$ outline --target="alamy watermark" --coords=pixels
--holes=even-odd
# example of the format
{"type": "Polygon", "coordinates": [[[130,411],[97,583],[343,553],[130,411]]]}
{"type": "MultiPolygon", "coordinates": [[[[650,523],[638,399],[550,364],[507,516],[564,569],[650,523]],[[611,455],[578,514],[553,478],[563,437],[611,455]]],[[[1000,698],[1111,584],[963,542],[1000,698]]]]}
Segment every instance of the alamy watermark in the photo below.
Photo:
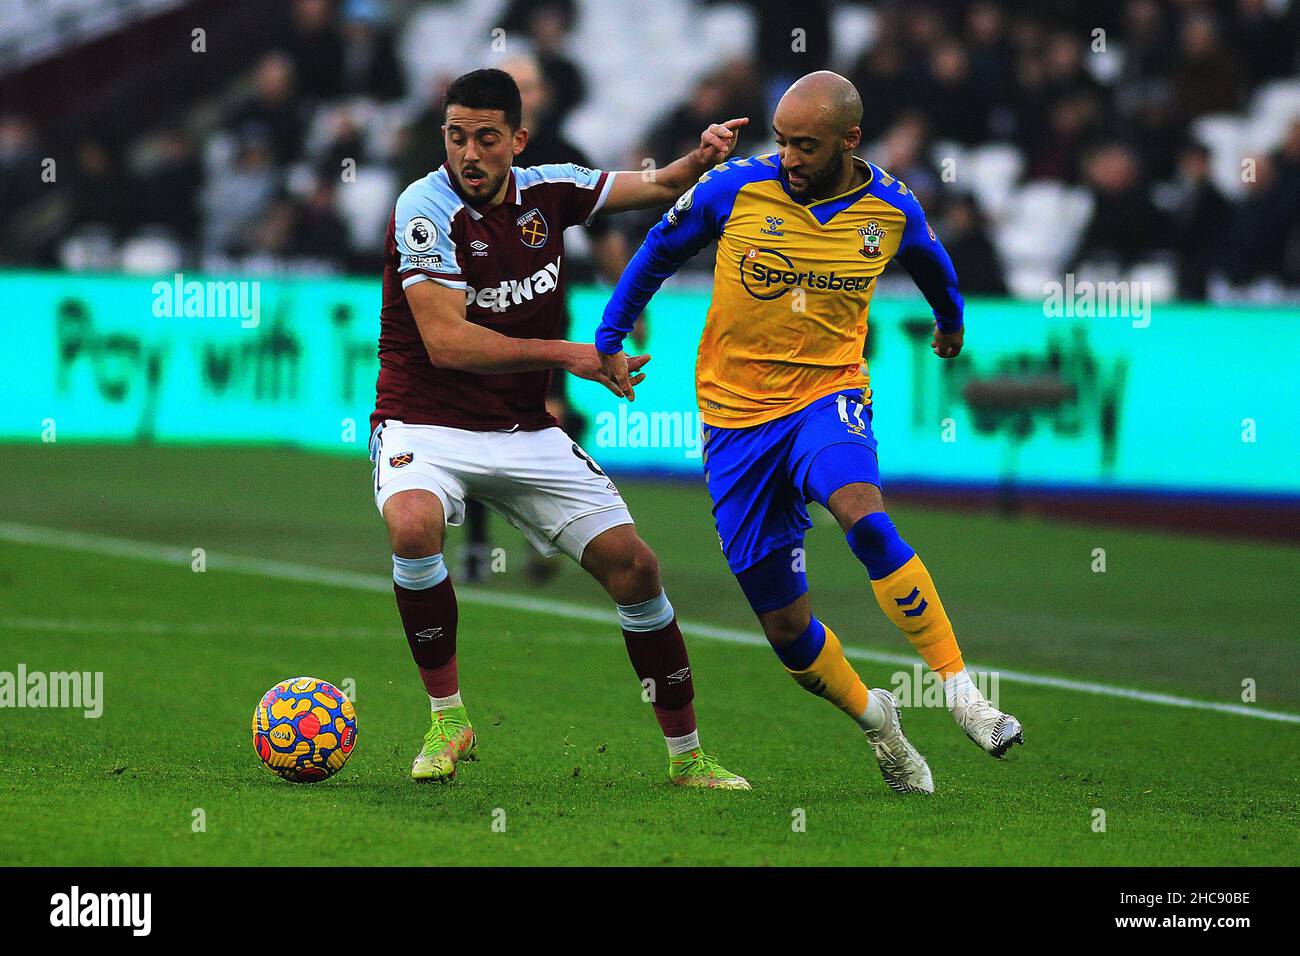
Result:
{"type": "Polygon", "coordinates": [[[603,448],[656,448],[681,449],[686,459],[698,459],[701,455],[701,420],[698,412],[629,410],[627,404],[619,404],[617,411],[602,411],[596,415],[596,446],[603,448]]]}
{"type": "MultiPolygon", "coordinates": [[[[890,689],[901,707],[928,707],[941,708],[949,706],[945,696],[944,679],[937,673],[926,669],[919,663],[907,671],[898,671],[890,676],[890,689]]],[[[994,708],[999,708],[999,674],[995,671],[982,672],[968,671],[968,675],[975,687],[994,708]]]]}
{"type": "Polygon", "coordinates": [[[157,318],[219,318],[238,317],[242,328],[256,328],[260,323],[261,310],[260,293],[260,282],[235,280],[217,281],[186,280],[183,273],[175,273],[170,281],[160,280],[154,283],[151,290],[154,297],[152,311],[157,318]]]}
{"type": "Polygon", "coordinates": [[[151,931],[152,894],[147,892],[98,893],[81,891],[80,886],[72,885],[68,893],[56,893],[50,897],[51,912],[49,920],[51,926],[65,928],[90,927],[119,927],[131,929],[134,936],[148,936],[151,931]]]}
{"type": "Polygon", "coordinates": [[[1063,318],[1119,317],[1132,318],[1132,328],[1147,328],[1151,322],[1152,283],[1132,281],[1104,281],[1076,280],[1074,273],[1066,273],[1064,282],[1047,282],[1043,288],[1044,299],[1043,314],[1050,318],[1063,318]]]}
{"type": "Polygon", "coordinates": [[[52,672],[28,671],[25,663],[19,663],[16,672],[0,671],[0,708],[57,708],[82,709],[87,719],[99,718],[103,712],[103,672],[52,672]]]}

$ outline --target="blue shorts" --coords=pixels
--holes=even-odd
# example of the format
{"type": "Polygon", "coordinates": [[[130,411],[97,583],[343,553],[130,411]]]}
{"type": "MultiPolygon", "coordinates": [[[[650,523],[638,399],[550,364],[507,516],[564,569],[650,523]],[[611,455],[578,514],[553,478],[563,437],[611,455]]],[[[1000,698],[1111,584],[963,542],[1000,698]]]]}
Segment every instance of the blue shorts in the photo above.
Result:
{"type": "Polygon", "coordinates": [[[739,428],[703,427],[703,458],[707,485],[714,504],[713,512],[723,551],[733,573],[738,574],[779,549],[797,546],[812,523],[805,504],[813,500],[826,507],[831,493],[848,484],[860,481],[880,486],[875,440],[871,427],[872,407],[863,404],[863,390],[853,389],[831,394],[790,415],[755,426],[739,428]]]}

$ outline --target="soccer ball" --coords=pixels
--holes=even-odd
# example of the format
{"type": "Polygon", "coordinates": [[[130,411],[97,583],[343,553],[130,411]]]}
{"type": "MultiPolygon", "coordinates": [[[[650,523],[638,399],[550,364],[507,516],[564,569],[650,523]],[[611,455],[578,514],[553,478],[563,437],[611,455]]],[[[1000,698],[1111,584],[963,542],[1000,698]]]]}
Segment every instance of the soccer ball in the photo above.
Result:
{"type": "Polygon", "coordinates": [[[342,768],[353,751],[357,736],[357,723],[353,704],[344,694],[330,683],[310,677],[300,677],[281,681],[265,693],[254,712],[252,723],[254,749],[266,767],[286,780],[297,783],[315,782],[328,778],[342,768]]]}

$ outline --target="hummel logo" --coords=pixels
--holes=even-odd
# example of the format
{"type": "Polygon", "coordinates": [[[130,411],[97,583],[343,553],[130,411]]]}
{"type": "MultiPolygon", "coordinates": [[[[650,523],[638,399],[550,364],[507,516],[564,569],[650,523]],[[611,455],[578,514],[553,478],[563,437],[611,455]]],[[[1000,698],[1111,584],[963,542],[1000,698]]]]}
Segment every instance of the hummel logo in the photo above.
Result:
{"type": "Polygon", "coordinates": [[[907,605],[913,604],[920,595],[919,587],[914,587],[910,594],[902,598],[894,598],[895,602],[902,610],[903,615],[909,617],[915,617],[920,615],[926,610],[928,603],[926,599],[922,598],[919,604],[914,607],[908,608],[907,605]]]}
{"type": "Polygon", "coordinates": [[[441,635],[442,631],[442,627],[434,627],[416,632],[416,638],[421,641],[430,641],[441,635]]]}
{"type": "Polygon", "coordinates": [[[681,683],[690,677],[690,667],[688,666],[667,675],[667,677],[670,683],[681,683]]]}

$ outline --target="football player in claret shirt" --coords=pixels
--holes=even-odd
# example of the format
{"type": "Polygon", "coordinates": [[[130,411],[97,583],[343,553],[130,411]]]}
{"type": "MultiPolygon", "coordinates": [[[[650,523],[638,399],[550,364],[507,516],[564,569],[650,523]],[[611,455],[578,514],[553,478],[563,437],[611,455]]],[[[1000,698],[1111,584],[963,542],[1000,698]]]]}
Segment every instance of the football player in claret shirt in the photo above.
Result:
{"type": "MultiPolygon", "coordinates": [[[[749,790],[748,783],[701,750],[696,727],[690,664],[675,614],[662,587],[656,556],[638,535],[615,485],[545,409],[550,370],[560,368],[626,395],[606,376],[594,346],[558,339],[565,322],[563,230],[605,211],[670,205],[700,174],[730,154],[743,119],[712,125],[703,133],[699,148],[649,177],[562,164],[517,168],[511,162],[526,146],[518,86],[506,72],[488,69],[465,74],[450,85],[445,98],[446,164],[408,187],[397,201],[386,244],[376,406],[371,422],[375,501],[387,525],[392,549],[395,598],[408,642],[431,702],[433,721],[411,770],[414,780],[450,781],[460,760],[473,757],[477,742],[460,695],[456,663],[457,601],[442,554],[446,527],[463,523],[467,498],[480,499],[514,525],[543,554],[565,553],[591,574],[615,601],[627,650],[667,741],[671,782],[688,786],[749,790]]],[[[641,382],[648,355],[629,360],[630,383],[641,382]]]]}
{"type": "Polygon", "coordinates": [[[819,71],[795,82],[778,103],[773,125],[779,152],[725,162],[703,176],[649,233],[613,292],[595,339],[607,372],[626,391],[634,385],[621,344],[633,321],[667,277],[712,240],[718,241],[713,293],[697,358],[697,394],[702,422],[702,460],[724,554],[776,654],[799,685],[843,709],[865,731],[888,786],[900,793],[933,792],[930,767],[902,733],[897,702],[887,690],[867,688],[847,660],[833,631],[812,614],[802,556],[808,501],[817,501],[838,519],[853,555],[865,566],[877,604],[943,681],[947,705],[962,730],[995,758],[1024,739],[1019,721],[988,703],[967,674],[953,629],[927,569],[885,513],[872,427],[872,390],[862,357],[870,301],[880,272],[895,258],[910,274],[933,309],[936,323],[932,348],[940,358],[954,358],[962,348],[964,305],[951,261],[929,225],[913,193],[887,172],[856,157],[863,104],[851,83],[834,73],[819,71]]]}

